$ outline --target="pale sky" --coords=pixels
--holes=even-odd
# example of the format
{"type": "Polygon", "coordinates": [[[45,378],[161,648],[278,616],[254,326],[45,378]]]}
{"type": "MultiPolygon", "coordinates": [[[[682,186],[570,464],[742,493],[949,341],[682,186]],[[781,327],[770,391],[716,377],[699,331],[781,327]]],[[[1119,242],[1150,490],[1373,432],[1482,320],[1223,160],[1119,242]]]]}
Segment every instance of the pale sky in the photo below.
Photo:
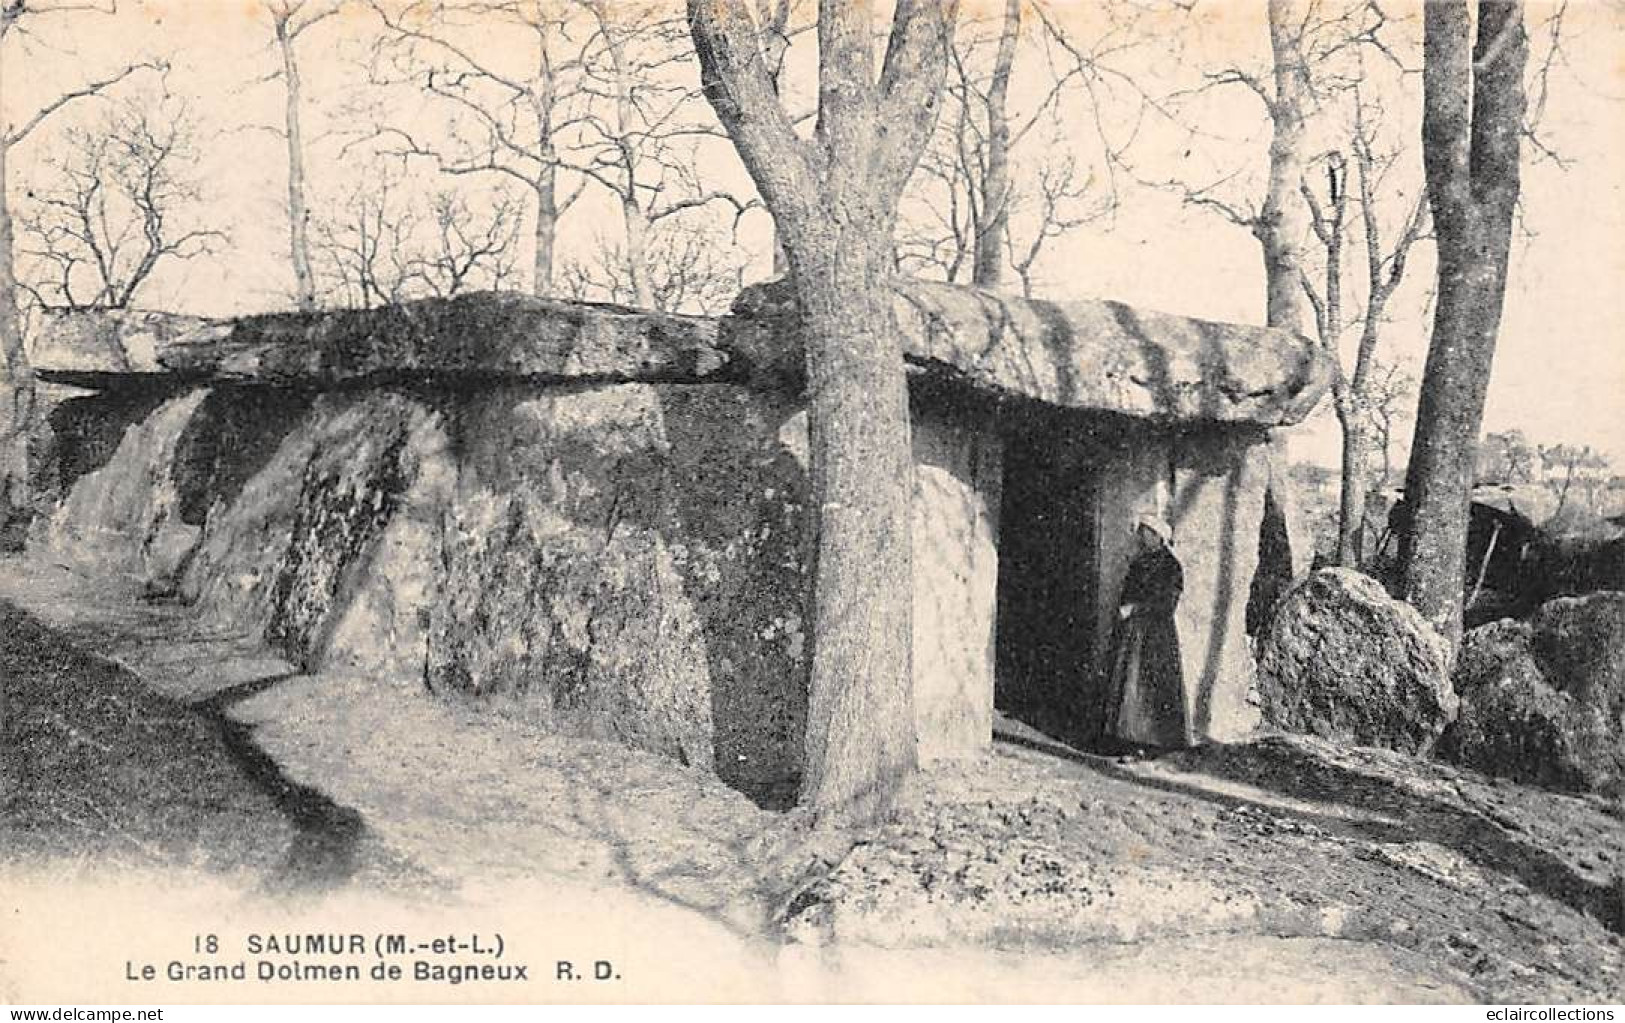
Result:
{"type": "MultiPolygon", "coordinates": [[[[1517,242],[1485,422],[1486,430],[1521,428],[1535,441],[1594,445],[1625,467],[1625,422],[1618,400],[1625,383],[1625,205],[1625,13],[1602,0],[1572,0],[1565,39],[1568,63],[1553,76],[1544,135],[1571,166],[1528,165],[1522,199],[1530,238],[1517,242]]],[[[217,315],[287,306],[291,277],[287,267],[282,140],[252,125],[276,125],[280,113],[281,83],[249,84],[274,67],[267,24],[252,0],[124,3],[115,16],[60,16],[52,29],[24,60],[8,51],[0,94],[6,118],[15,124],[53,94],[143,53],[170,54],[169,91],[186,97],[205,126],[205,185],[216,217],[229,225],[232,245],[219,256],[161,270],[138,299],[142,306],[217,315]]],[[[1203,318],[1258,323],[1263,314],[1263,282],[1257,244],[1246,232],[1209,212],[1186,208],[1169,192],[1126,186],[1116,217],[1052,241],[1038,267],[1042,298],[1100,297],[1203,318]]],[[[302,40],[311,135],[334,127],[335,100],[353,90],[361,75],[351,60],[372,19],[358,11],[325,22],[302,40]]],[[[1153,45],[1127,63],[1154,77],[1174,61],[1180,71],[1258,60],[1268,42],[1254,4],[1216,0],[1199,39],[1173,54],[1153,45]]],[[[1263,167],[1263,124],[1257,100],[1238,88],[1199,109],[1226,141],[1191,156],[1189,166],[1152,162],[1141,167],[1145,177],[1200,176],[1197,160],[1217,167],[1234,158],[1263,167]]],[[[1420,313],[1434,271],[1430,246],[1417,248],[1385,340],[1387,357],[1407,360],[1420,373],[1428,328],[1420,313]]],[[[311,145],[310,172],[313,201],[353,186],[361,161],[339,155],[337,138],[311,145]]],[[[606,198],[590,191],[562,226],[561,248],[584,245],[616,224],[606,198]]],[[[1325,461],[1335,452],[1335,428],[1323,413],[1297,433],[1296,452],[1325,461]]],[[[13,154],[11,191],[15,202],[52,135],[47,127],[13,154]]],[[[1413,76],[1386,95],[1383,106],[1400,121],[1418,111],[1420,82],[1413,76]]],[[[736,160],[723,149],[706,164],[711,180],[741,188],[746,179],[736,160]]],[[[1069,138],[1087,163],[1092,129],[1081,124],[1069,138]]],[[[1066,16],[1087,20],[1094,12],[1086,6],[1051,3],[1066,16]]],[[[754,214],[746,242],[765,238],[765,221],[754,214]]],[[[1532,4],[1529,20],[1544,18],[1545,4],[1532,4]]]]}

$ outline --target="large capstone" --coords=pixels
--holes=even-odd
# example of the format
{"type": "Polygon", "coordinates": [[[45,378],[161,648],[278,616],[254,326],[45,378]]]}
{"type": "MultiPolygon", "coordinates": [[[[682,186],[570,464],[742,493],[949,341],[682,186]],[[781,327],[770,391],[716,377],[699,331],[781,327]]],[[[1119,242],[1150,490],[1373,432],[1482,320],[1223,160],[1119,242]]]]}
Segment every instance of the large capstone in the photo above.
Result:
{"type": "Polygon", "coordinates": [[[86,387],[117,385],[137,377],[173,377],[289,385],[454,376],[479,379],[612,380],[700,379],[716,375],[727,361],[715,345],[716,321],[605,305],[552,300],[513,293],[474,293],[367,309],[275,314],[219,320],[120,310],[55,311],[49,314],[34,343],[34,365],[44,379],[86,387]]]}
{"type": "MultiPolygon", "coordinates": [[[[888,281],[905,357],[912,371],[997,397],[1035,400],[1059,408],[1120,414],[1159,420],[1287,425],[1303,420],[1328,387],[1335,367],[1317,345],[1284,330],[1208,321],[1138,309],[1113,301],[1050,302],[961,286],[894,277],[888,281]]],[[[745,289],[717,339],[741,372],[766,385],[800,387],[805,347],[798,329],[793,290],[781,281],[745,289]]]]}
{"type": "Polygon", "coordinates": [[[1450,681],[1450,646],[1414,608],[1390,598],[1376,581],[1356,571],[1336,568],[1318,571],[1293,588],[1282,601],[1261,644],[1258,658],[1259,690],[1265,719],[1278,727],[1360,745],[1377,746],[1413,753],[1428,753],[1457,713],[1459,701],[1450,681]]]}

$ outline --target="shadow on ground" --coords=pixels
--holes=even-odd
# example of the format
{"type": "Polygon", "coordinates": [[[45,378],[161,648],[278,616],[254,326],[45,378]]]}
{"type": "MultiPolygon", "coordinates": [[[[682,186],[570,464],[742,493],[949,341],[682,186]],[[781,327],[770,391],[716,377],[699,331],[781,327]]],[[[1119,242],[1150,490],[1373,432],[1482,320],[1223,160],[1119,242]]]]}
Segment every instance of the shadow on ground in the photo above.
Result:
{"type": "Polygon", "coordinates": [[[1586,914],[1616,933],[1625,932],[1625,891],[1618,861],[1625,830],[1561,834],[1543,833],[1533,820],[1519,820],[1517,802],[1533,799],[1548,803],[1541,815],[1550,818],[1553,801],[1610,809],[1600,801],[1513,787],[1382,750],[1350,750],[1305,738],[1271,737],[1245,744],[1208,746],[1171,752],[1142,763],[1081,752],[1028,730],[1005,731],[999,742],[1039,752],[1119,782],[1201,800],[1227,810],[1255,808],[1310,824],[1330,834],[1383,844],[1430,842],[1449,847],[1479,867],[1518,879],[1522,885],[1586,914]],[[1564,848],[1575,858],[1568,860],[1552,851],[1553,846],[1564,848]]]}

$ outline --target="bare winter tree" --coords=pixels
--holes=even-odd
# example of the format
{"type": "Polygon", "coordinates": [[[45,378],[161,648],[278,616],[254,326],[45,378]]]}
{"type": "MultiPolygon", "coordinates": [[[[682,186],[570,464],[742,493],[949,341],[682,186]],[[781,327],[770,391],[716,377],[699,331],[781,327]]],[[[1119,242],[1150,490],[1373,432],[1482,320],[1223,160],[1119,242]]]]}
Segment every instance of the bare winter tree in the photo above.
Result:
{"type": "MultiPolygon", "coordinates": [[[[1338,374],[1333,383],[1333,405],[1342,433],[1342,472],[1336,564],[1358,567],[1368,487],[1373,424],[1370,409],[1376,396],[1376,357],[1390,300],[1403,282],[1410,250],[1425,234],[1427,207],[1421,195],[1409,201],[1404,221],[1391,242],[1385,244],[1381,192],[1399,153],[1377,155],[1371,116],[1356,87],[1352,92],[1354,115],[1350,141],[1357,191],[1357,202],[1364,252],[1364,307],[1357,316],[1360,334],[1352,366],[1338,374]]],[[[1304,291],[1313,308],[1318,335],[1325,349],[1342,363],[1340,342],[1344,331],[1343,249],[1350,191],[1347,158],[1335,150],[1325,159],[1326,197],[1324,205],[1307,179],[1301,189],[1310,212],[1312,229],[1325,254],[1324,288],[1318,288],[1306,272],[1303,278],[1304,291]]]]}
{"type": "Polygon", "coordinates": [[[409,85],[440,101],[452,116],[446,137],[432,137],[386,119],[379,132],[395,155],[431,159],[441,172],[453,175],[497,175],[521,185],[532,199],[530,288],[535,295],[550,295],[555,291],[555,255],[559,219],[580,196],[585,180],[560,181],[568,167],[559,147],[580,130],[587,101],[582,39],[568,28],[565,8],[512,0],[491,0],[449,6],[420,0],[409,5],[373,3],[386,31],[372,57],[371,77],[376,85],[409,85]],[[529,58],[524,68],[502,66],[471,43],[482,31],[526,40],[529,58]]]}
{"type": "MultiPolygon", "coordinates": [[[[973,281],[979,285],[996,286],[1002,279],[1010,210],[1010,180],[1009,153],[1012,142],[1008,106],[1010,82],[1013,73],[1017,44],[1021,36],[1023,0],[1006,0],[991,77],[985,95],[988,133],[987,156],[984,179],[986,202],[975,231],[973,281]]],[[[970,77],[962,72],[959,76],[967,97],[970,91],[970,77]]]]}
{"type": "Polygon", "coordinates": [[[1248,230],[1259,243],[1265,275],[1265,317],[1267,325],[1302,333],[1307,305],[1302,287],[1306,241],[1310,235],[1308,212],[1302,198],[1302,187],[1312,159],[1310,121],[1321,116],[1324,92],[1352,80],[1358,55],[1366,49],[1389,53],[1382,34],[1388,22],[1382,5],[1367,0],[1269,0],[1267,11],[1271,66],[1265,71],[1237,66],[1208,71],[1195,94],[1238,85],[1253,94],[1264,107],[1270,130],[1266,176],[1262,197],[1228,195],[1226,185],[1242,175],[1232,171],[1211,184],[1195,187],[1183,181],[1156,182],[1179,191],[1190,205],[1218,212],[1229,221],[1248,230]]]}
{"type": "Polygon", "coordinates": [[[338,201],[326,204],[313,222],[315,265],[323,296],[330,303],[363,309],[422,296],[450,297],[465,291],[500,288],[516,277],[514,250],[523,215],[522,202],[511,192],[500,188],[476,203],[452,189],[438,189],[425,196],[410,192],[403,177],[384,166],[366,175],[338,201]]]}
{"type": "MultiPolygon", "coordinates": [[[[103,95],[111,88],[141,70],[162,71],[159,63],[145,61],[128,64],[112,73],[66,91],[14,122],[11,112],[0,108],[0,369],[4,375],[0,380],[0,526],[29,505],[27,443],[34,417],[35,391],[33,372],[24,345],[16,275],[13,220],[8,201],[8,156],[61,110],[82,100],[103,95]]],[[[113,7],[77,3],[54,3],[49,0],[3,0],[0,4],[0,77],[19,64],[26,67],[33,55],[28,45],[37,24],[90,12],[110,13],[113,7]]]]}
{"type": "Polygon", "coordinates": [[[1520,141],[1525,127],[1526,97],[1524,79],[1528,48],[1520,0],[1437,0],[1424,7],[1423,160],[1438,249],[1437,298],[1406,482],[1410,521],[1401,552],[1404,596],[1454,643],[1461,631],[1468,507],[1477,440],[1500,323],[1514,210],[1520,191],[1520,141]]]}
{"type": "Polygon", "coordinates": [[[287,208],[289,227],[291,263],[295,280],[295,297],[299,310],[308,311],[315,308],[315,284],[310,255],[305,164],[305,140],[301,122],[302,88],[296,43],[299,38],[317,24],[339,11],[342,0],[261,0],[270,17],[281,68],[272,77],[280,77],[284,86],[284,122],[281,131],[287,148],[287,208]]]}
{"type": "Polygon", "coordinates": [[[788,261],[807,354],[812,504],[816,509],[817,549],[813,586],[810,695],[802,801],[826,817],[865,820],[882,815],[916,762],[911,673],[911,506],[913,478],[904,369],[891,298],[883,281],[892,266],[898,201],[935,124],[958,6],[951,0],[899,0],[878,67],[873,5],[859,0],[820,0],[818,119],[813,139],[802,139],[780,100],[750,8],[741,0],[689,0],[689,19],[706,94],[773,214],[788,261]]]}
{"type": "Polygon", "coordinates": [[[465,291],[500,289],[517,277],[514,252],[523,217],[523,202],[510,190],[501,187],[485,197],[485,202],[477,207],[456,191],[441,189],[431,197],[427,221],[428,235],[410,263],[411,289],[440,297],[449,297],[465,291]]]}
{"type": "Polygon", "coordinates": [[[601,237],[589,255],[563,263],[561,285],[565,295],[578,300],[607,301],[625,305],[639,305],[664,312],[718,316],[727,310],[742,287],[750,261],[749,254],[736,242],[732,232],[704,217],[666,217],[654,225],[647,238],[641,264],[645,268],[641,282],[647,290],[640,303],[638,285],[629,272],[630,261],[618,241],[601,237]]]}
{"type": "Polygon", "coordinates": [[[365,176],[337,202],[324,204],[321,214],[313,218],[313,275],[327,303],[354,308],[369,308],[403,300],[412,270],[414,234],[419,223],[412,201],[402,196],[400,178],[384,173],[365,176]]]}
{"type": "Polygon", "coordinates": [[[1112,138],[1106,124],[1135,120],[1150,98],[1113,61],[1138,49],[1148,38],[1131,14],[1114,9],[1087,35],[1029,0],[1006,0],[997,17],[965,20],[950,62],[944,116],[911,188],[909,212],[899,242],[899,261],[903,269],[992,288],[1003,285],[1012,269],[1030,296],[1037,260],[1048,242],[1113,211],[1116,193],[1093,187],[1093,173],[1081,165],[1062,125],[1063,115],[1076,123],[1079,104],[1089,114],[1082,122],[1095,125],[1102,163],[1109,168],[1133,137],[1112,138]],[[1018,113],[1011,105],[1012,80],[1026,66],[1038,84],[1036,98],[1018,113]],[[1035,153],[1024,161],[1016,151],[1024,145],[1035,153]],[[1033,27],[1039,43],[1028,40],[1027,27],[1033,27]]]}
{"type": "Polygon", "coordinates": [[[1397,363],[1385,362],[1374,356],[1359,411],[1366,421],[1366,429],[1371,441],[1370,447],[1380,458],[1380,467],[1373,484],[1384,489],[1396,484],[1393,461],[1393,445],[1400,425],[1409,421],[1414,412],[1416,380],[1397,363]]]}
{"type": "Polygon", "coordinates": [[[18,217],[23,233],[22,254],[31,261],[35,279],[26,284],[43,305],[125,307],[164,261],[189,260],[217,250],[226,236],[200,219],[195,128],[183,103],[163,98],[145,102],[123,101],[88,125],[68,129],[41,165],[38,184],[28,190],[29,204],[18,217]]]}

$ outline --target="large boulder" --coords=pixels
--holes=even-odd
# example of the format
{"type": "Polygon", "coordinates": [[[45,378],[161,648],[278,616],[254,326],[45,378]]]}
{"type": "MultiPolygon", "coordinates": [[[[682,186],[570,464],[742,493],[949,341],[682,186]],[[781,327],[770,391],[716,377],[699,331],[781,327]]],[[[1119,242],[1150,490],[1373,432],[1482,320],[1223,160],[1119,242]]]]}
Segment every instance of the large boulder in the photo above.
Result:
{"type": "Polygon", "coordinates": [[[1520,588],[1530,607],[1560,596],[1625,590],[1625,529],[1609,521],[1575,512],[1564,515],[1542,527],[1528,547],[1524,563],[1520,568],[1520,588]]]}
{"type": "Polygon", "coordinates": [[[1471,630],[1465,635],[1453,678],[1463,703],[1459,719],[1446,731],[1438,750],[1440,757],[1512,780],[1577,791],[1618,792],[1625,777],[1625,592],[1604,592],[1550,601],[1528,623],[1503,620],[1471,630]]]}
{"type": "Polygon", "coordinates": [[[1614,590],[1552,600],[1543,605],[1533,620],[1533,651],[1550,683],[1585,704],[1595,707],[1617,726],[1625,722],[1625,592],[1614,590]]]}
{"type": "Polygon", "coordinates": [[[1378,746],[1415,754],[1427,754],[1458,712],[1459,701],[1450,681],[1450,646],[1416,610],[1389,597],[1377,581],[1354,570],[1332,568],[1316,572],[1294,587],[1282,600],[1259,650],[1259,689],[1265,720],[1279,727],[1359,745],[1378,746]]]}

